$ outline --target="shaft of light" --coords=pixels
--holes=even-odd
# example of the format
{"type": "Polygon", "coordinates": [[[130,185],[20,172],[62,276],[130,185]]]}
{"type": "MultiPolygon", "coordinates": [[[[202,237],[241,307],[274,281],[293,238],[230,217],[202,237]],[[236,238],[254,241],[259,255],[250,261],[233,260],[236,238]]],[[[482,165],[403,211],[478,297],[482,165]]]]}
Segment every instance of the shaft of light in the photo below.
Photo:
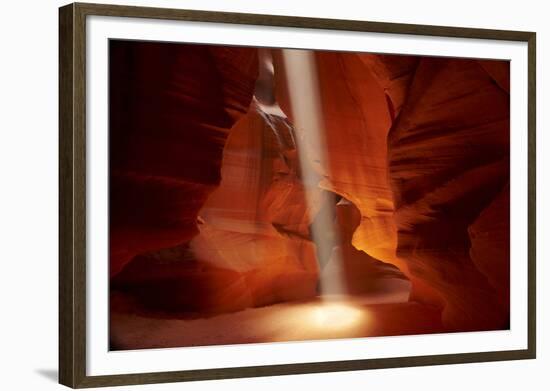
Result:
{"type": "MultiPolygon", "coordinates": [[[[327,142],[323,124],[323,116],[318,85],[318,80],[314,51],[284,49],[282,52],[287,80],[287,84],[296,135],[297,148],[307,202],[310,210],[315,210],[316,199],[315,194],[319,188],[319,184],[329,166],[327,158],[327,142]]],[[[334,205],[330,204],[329,207],[321,209],[312,224],[312,235],[317,247],[318,253],[332,253],[331,258],[333,272],[329,274],[320,271],[321,280],[320,284],[321,296],[327,292],[345,292],[345,284],[343,283],[341,259],[335,259],[336,253],[332,251],[338,242],[338,232],[334,216],[334,205]],[[327,241],[327,237],[333,239],[327,241]]]]}

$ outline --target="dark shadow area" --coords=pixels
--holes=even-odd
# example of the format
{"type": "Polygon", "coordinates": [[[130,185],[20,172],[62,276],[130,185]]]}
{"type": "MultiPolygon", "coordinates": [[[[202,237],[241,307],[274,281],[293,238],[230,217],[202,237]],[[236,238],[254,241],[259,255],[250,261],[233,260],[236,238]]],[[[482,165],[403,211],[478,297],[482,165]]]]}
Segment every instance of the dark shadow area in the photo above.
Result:
{"type": "Polygon", "coordinates": [[[58,370],[56,369],[38,369],[34,371],[46,379],[47,379],[56,383],[58,382],[58,370]]]}

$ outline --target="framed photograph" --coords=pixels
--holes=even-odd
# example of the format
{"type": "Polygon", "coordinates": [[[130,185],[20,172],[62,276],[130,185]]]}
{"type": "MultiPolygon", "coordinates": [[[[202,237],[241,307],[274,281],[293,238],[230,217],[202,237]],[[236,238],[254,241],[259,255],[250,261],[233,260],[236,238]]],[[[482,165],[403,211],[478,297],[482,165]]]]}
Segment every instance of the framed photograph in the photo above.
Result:
{"type": "Polygon", "coordinates": [[[522,359],[535,358],[535,32],[526,32],[89,4],[71,4],[60,8],[60,210],[60,383],[73,388],[522,359]]]}

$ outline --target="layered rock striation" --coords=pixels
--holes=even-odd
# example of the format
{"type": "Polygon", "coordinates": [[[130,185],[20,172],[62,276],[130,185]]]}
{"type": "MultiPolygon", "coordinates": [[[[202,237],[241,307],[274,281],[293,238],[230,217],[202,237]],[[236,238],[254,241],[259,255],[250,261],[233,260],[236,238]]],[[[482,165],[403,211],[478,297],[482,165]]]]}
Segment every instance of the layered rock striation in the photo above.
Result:
{"type": "MultiPolygon", "coordinates": [[[[317,145],[311,133],[294,127],[296,99],[310,99],[305,90],[301,96],[290,96],[284,50],[277,50],[112,41],[111,46],[110,187],[110,261],[112,289],[133,297],[149,315],[170,317],[185,314],[205,316],[283,302],[311,299],[319,294],[380,295],[381,300],[414,301],[417,319],[431,319],[440,314],[431,331],[464,331],[508,328],[509,322],[509,63],[496,61],[315,51],[315,79],[318,89],[319,121],[328,153],[315,156],[302,152],[300,145],[317,145]],[[341,271],[345,289],[323,292],[322,277],[335,274],[336,267],[341,271]],[[320,218],[336,230],[320,240],[334,244],[327,250],[312,233],[320,218]],[[315,178],[304,178],[304,164],[313,167],[315,178]]],[[[392,304],[386,304],[383,311],[391,311],[392,304]]]]}

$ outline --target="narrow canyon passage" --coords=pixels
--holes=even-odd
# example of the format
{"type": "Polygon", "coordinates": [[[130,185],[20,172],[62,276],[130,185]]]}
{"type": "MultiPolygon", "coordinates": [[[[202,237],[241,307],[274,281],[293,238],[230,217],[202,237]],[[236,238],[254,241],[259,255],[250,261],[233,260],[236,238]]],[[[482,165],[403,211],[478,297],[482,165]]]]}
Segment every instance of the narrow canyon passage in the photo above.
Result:
{"type": "Polygon", "coordinates": [[[113,41],[111,45],[110,187],[111,349],[130,349],[341,338],[502,329],[509,327],[509,158],[508,63],[471,60],[352,53],[113,41]]]}

